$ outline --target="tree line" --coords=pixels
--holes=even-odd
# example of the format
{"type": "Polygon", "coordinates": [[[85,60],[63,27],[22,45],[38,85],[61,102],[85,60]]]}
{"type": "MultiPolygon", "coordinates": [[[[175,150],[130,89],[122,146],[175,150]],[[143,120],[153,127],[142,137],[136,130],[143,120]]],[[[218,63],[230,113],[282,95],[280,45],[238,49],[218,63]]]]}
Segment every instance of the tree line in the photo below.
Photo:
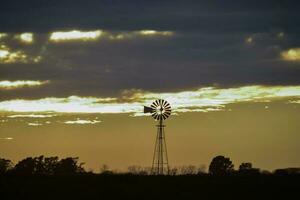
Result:
{"type": "Polygon", "coordinates": [[[6,159],[0,158],[0,174],[5,174],[28,175],[55,175],[72,174],[81,173],[85,172],[83,165],[85,163],[78,163],[78,157],[72,158],[74,157],[69,157],[62,159],[57,158],[59,157],[49,157],[40,156],[36,157],[28,157],[20,161],[15,165],[13,165],[12,161],[6,159]]]}
{"type": "MultiPolygon", "coordinates": [[[[28,157],[19,161],[15,166],[11,160],[0,158],[0,175],[8,174],[23,175],[62,175],[85,174],[95,174],[91,171],[86,171],[83,166],[85,164],[78,162],[79,158],[77,157],[70,157],[59,159],[57,156],[53,157],[37,156],[39,157],[28,157]]],[[[237,171],[234,169],[234,165],[230,158],[221,155],[213,158],[209,166],[208,172],[207,173],[204,166],[197,167],[193,165],[190,165],[170,168],[168,171],[168,175],[211,175],[215,176],[242,175],[249,175],[270,174],[281,175],[300,174],[300,168],[293,168],[277,169],[272,173],[258,168],[254,168],[250,162],[245,162],[240,164],[237,171]]],[[[128,171],[124,172],[111,171],[107,165],[103,165],[100,170],[100,174],[104,174],[108,175],[119,174],[147,175],[151,175],[151,167],[144,167],[133,165],[128,167],[128,171]]]]}

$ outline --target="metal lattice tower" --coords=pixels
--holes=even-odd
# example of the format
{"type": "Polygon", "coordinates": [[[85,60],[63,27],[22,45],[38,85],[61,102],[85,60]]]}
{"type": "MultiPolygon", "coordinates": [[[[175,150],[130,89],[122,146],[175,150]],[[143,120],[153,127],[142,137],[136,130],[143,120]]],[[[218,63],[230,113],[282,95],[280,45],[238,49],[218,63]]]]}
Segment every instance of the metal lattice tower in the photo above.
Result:
{"type": "Polygon", "coordinates": [[[161,175],[169,173],[168,157],[166,143],[165,135],[165,131],[164,130],[165,126],[162,122],[169,117],[171,113],[171,108],[170,104],[166,101],[161,99],[158,100],[154,101],[151,106],[152,107],[144,107],[144,113],[151,113],[153,118],[158,121],[157,129],[157,133],[154,151],[151,173],[157,175],[161,175]]]}

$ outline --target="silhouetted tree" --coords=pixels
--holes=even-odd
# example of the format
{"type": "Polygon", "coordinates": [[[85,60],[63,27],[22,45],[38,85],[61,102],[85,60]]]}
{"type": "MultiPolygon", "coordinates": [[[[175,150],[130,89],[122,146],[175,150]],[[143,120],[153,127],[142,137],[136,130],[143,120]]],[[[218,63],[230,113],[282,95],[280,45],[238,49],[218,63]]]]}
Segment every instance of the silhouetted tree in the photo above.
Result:
{"type": "Polygon", "coordinates": [[[14,169],[14,171],[18,174],[28,175],[35,174],[47,174],[44,163],[44,156],[41,156],[37,157],[33,157],[35,158],[29,157],[24,159],[18,162],[14,169]]]}
{"type": "Polygon", "coordinates": [[[120,171],[116,170],[114,170],[110,169],[108,165],[104,164],[100,167],[100,174],[107,175],[111,175],[120,173],[120,171]]]}
{"type": "Polygon", "coordinates": [[[183,175],[190,175],[195,174],[197,173],[197,169],[196,166],[192,165],[186,165],[188,166],[183,166],[179,167],[179,173],[183,175]]]}
{"type": "Polygon", "coordinates": [[[61,174],[65,175],[79,173],[83,173],[84,171],[83,167],[81,166],[85,163],[78,163],[78,157],[73,158],[71,157],[67,157],[69,158],[61,159],[57,164],[54,173],[57,174],[61,174]]]}
{"type": "Polygon", "coordinates": [[[211,162],[209,168],[209,173],[215,175],[223,175],[228,174],[234,171],[234,165],[233,165],[231,160],[230,159],[223,156],[216,156],[211,162]]]}
{"type": "Polygon", "coordinates": [[[44,160],[44,169],[46,174],[51,175],[55,173],[57,169],[59,161],[58,157],[46,157],[44,160]]]}
{"type": "Polygon", "coordinates": [[[78,164],[78,158],[67,158],[60,160],[56,157],[48,157],[41,156],[37,157],[33,157],[35,158],[29,157],[24,159],[18,162],[14,168],[14,172],[18,174],[27,175],[39,174],[42,175],[65,174],[71,174],[84,172],[84,170],[82,167],[83,163],[78,164]]]}
{"type": "Polygon", "coordinates": [[[239,174],[246,175],[253,175],[261,173],[259,172],[261,171],[257,168],[253,168],[252,165],[252,163],[246,162],[248,163],[241,163],[239,167],[239,174]]]}
{"type": "Polygon", "coordinates": [[[177,175],[178,173],[178,168],[176,167],[172,167],[171,169],[170,167],[168,174],[171,175],[177,175]]]}
{"type": "Polygon", "coordinates": [[[283,169],[276,169],[274,172],[275,175],[279,175],[283,176],[288,175],[293,175],[300,174],[300,168],[287,168],[283,169]]]}
{"type": "Polygon", "coordinates": [[[128,172],[132,174],[139,174],[140,172],[141,170],[142,172],[142,167],[141,166],[133,165],[128,167],[128,172]]]}
{"type": "Polygon", "coordinates": [[[101,173],[109,170],[109,169],[108,165],[104,164],[100,167],[100,171],[101,173]]]}
{"type": "Polygon", "coordinates": [[[16,164],[14,168],[14,172],[18,173],[16,174],[26,175],[30,175],[35,173],[36,171],[36,159],[31,157],[27,157],[29,158],[26,158],[20,161],[16,164]]]}
{"type": "Polygon", "coordinates": [[[34,173],[37,174],[46,174],[46,172],[44,162],[44,156],[40,155],[42,156],[36,157],[34,158],[35,162],[35,169],[34,173]]]}
{"type": "Polygon", "coordinates": [[[261,174],[266,175],[271,175],[273,173],[268,170],[263,170],[262,169],[261,174]]]}
{"type": "Polygon", "coordinates": [[[244,171],[253,169],[252,168],[252,163],[246,162],[248,163],[241,163],[239,167],[239,171],[244,171]]]}
{"type": "Polygon", "coordinates": [[[197,174],[199,175],[204,174],[206,174],[206,166],[204,165],[200,165],[197,170],[197,174]]]}
{"type": "Polygon", "coordinates": [[[12,169],[13,165],[11,161],[9,160],[0,158],[0,175],[3,174],[5,174],[7,171],[12,169]]]}
{"type": "Polygon", "coordinates": [[[142,175],[146,175],[150,173],[151,169],[149,171],[149,168],[145,167],[147,168],[144,168],[140,166],[136,165],[133,165],[128,167],[128,172],[131,174],[142,175]]]}
{"type": "Polygon", "coordinates": [[[112,170],[109,169],[108,165],[104,164],[103,164],[100,169],[100,173],[103,174],[113,174],[112,170]]]}

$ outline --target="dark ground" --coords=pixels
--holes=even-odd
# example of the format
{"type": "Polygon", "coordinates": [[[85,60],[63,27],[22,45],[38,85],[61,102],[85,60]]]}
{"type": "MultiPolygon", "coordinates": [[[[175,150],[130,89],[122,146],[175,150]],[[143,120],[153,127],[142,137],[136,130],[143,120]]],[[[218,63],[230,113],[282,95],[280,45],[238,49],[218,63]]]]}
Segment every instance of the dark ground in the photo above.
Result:
{"type": "Polygon", "coordinates": [[[235,176],[215,177],[207,175],[175,176],[150,176],[128,175],[94,175],[85,174],[83,175],[61,176],[14,176],[12,175],[0,176],[0,200],[13,199],[25,199],[32,200],[37,199],[41,200],[48,199],[54,200],[59,199],[125,199],[164,199],[241,199],[299,199],[300,189],[300,175],[279,176],[273,175],[241,176],[235,176]]]}

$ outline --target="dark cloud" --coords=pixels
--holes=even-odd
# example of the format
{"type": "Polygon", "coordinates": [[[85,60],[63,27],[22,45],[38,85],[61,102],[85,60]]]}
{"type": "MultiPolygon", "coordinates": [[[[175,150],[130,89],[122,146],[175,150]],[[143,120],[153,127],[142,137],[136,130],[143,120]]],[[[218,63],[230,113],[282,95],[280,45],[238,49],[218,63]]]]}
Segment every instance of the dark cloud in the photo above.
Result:
{"type": "Polygon", "coordinates": [[[5,91],[1,91],[0,99],[5,99],[21,97],[36,98],[51,96],[88,95],[93,96],[112,96],[121,94],[122,90],[131,89],[138,89],[154,91],[174,91],[205,86],[215,85],[219,87],[228,87],[257,84],[270,85],[295,85],[300,83],[300,70],[299,63],[282,61],[280,57],[280,52],[287,49],[300,46],[299,31],[300,19],[298,15],[299,2],[295,1],[192,1],[85,1],[40,1],[11,1],[3,2],[0,8],[0,32],[7,32],[11,33],[29,31],[35,33],[35,42],[31,45],[22,45],[13,40],[0,40],[11,48],[25,50],[29,56],[41,55],[43,59],[38,63],[0,64],[0,80],[51,80],[50,84],[44,87],[5,91]],[[98,41],[86,42],[50,43],[48,40],[50,32],[57,30],[67,30],[72,28],[82,30],[104,29],[111,31],[126,31],[146,29],[163,30],[170,30],[176,33],[173,37],[154,37],[146,38],[138,37],[117,41],[102,39],[98,41]],[[247,45],[246,38],[252,37],[252,43],[247,45]],[[284,33],[283,37],[277,37],[280,32],[284,33]]]}
{"type": "Polygon", "coordinates": [[[296,25],[299,19],[297,18],[300,2],[291,0],[284,1],[264,0],[252,0],[247,1],[229,0],[225,1],[219,0],[208,0],[204,1],[198,0],[189,0],[185,1],[177,0],[166,0],[162,1],[158,0],[147,1],[143,0],[131,0],[127,1],[117,0],[95,0],[83,1],[61,0],[39,0],[17,1],[10,1],[2,2],[0,10],[0,19],[1,29],[5,31],[51,31],[57,29],[64,29],[73,28],[86,29],[99,28],[119,30],[127,30],[151,28],[156,29],[188,30],[217,31],[227,32],[238,31],[244,32],[247,31],[263,31],[274,28],[283,28],[300,31],[296,25]]]}

